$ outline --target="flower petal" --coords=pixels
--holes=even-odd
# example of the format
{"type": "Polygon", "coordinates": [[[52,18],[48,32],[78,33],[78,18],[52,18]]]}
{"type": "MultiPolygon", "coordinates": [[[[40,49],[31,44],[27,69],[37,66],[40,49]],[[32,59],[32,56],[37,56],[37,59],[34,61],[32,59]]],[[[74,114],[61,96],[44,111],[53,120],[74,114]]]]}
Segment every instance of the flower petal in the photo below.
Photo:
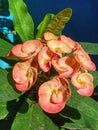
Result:
{"type": "Polygon", "coordinates": [[[94,90],[93,79],[92,75],[87,72],[79,72],[75,73],[73,76],[72,74],[71,81],[73,85],[74,85],[77,90],[77,92],[81,95],[87,96],[91,96],[94,90]]]}
{"type": "Polygon", "coordinates": [[[73,72],[73,68],[69,65],[71,64],[67,64],[67,59],[70,57],[65,56],[67,57],[62,57],[52,61],[52,64],[57,72],[58,72],[60,76],[65,77],[70,77],[73,72]]]}
{"type": "Polygon", "coordinates": [[[56,56],[47,46],[44,46],[41,50],[38,55],[38,62],[40,67],[44,72],[48,72],[49,71],[51,67],[51,63],[52,59],[56,56]]]}
{"type": "Polygon", "coordinates": [[[68,85],[68,81],[67,80],[56,76],[57,77],[55,77],[51,80],[46,82],[41,85],[38,91],[39,99],[39,103],[42,109],[47,112],[50,113],[56,113],[61,111],[65,106],[66,102],[69,98],[71,94],[71,91],[68,85]]]}
{"type": "Polygon", "coordinates": [[[51,50],[55,53],[59,55],[61,57],[62,57],[62,53],[71,53],[72,50],[67,44],[60,40],[49,40],[51,41],[47,41],[47,45],[50,49],[51,50]]]}

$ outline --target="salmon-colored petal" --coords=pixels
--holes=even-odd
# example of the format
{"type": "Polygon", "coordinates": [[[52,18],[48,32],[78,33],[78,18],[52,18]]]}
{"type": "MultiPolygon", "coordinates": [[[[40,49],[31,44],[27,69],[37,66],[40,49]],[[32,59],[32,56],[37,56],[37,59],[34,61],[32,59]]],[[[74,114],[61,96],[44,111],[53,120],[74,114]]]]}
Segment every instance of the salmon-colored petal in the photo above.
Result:
{"type": "Polygon", "coordinates": [[[26,82],[22,84],[17,84],[16,82],[15,86],[18,91],[23,92],[27,91],[29,89],[28,85],[29,87],[29,84],[27,80],[26,82]]]}
{"type": "Polygon", "coordinates": [[[86,70],[90,70],[95,71],[96,69],[96,67],[94,63],[91,59],[87,52],[86,52],[81,48],[80,48],[74,52],[73,55],[73,56],[77,61],[80,65],[82,69],[86,70]]]}
{"type": "Polygon", "coordinates": [[[38,55],[38,62],[41,69],[45,72],[49,71],[51,67],[51,63],[52,59],[56,56],[47,46],[44,46],[41,50],[38,55]]]}
{"type": "Polygon", "coordinates": [[[93,84],[89,86],[88,84],[85,84],[85,88],[83,89],[77,89],[77,93],[81,94],[79,95],[88,96],[92,96],[93,92],[94,92],[94,88],[93,84]]]}
{"type": "Polygon", "coordinates": [[[73,68],[69,65],[71,64],[67,64],[67,59],[70,57],[65,56],[67,57],[62,57],[58,59],[52,61],[52,64],[57,72],[58,72],[60,76],[65,77],[70,77],[73,72],[73,68]]]}
{"type": "Polygon", "coordinates": [[[93,76],[87,72],[79,72],[75,73],[73,76],[72,74],[71,80],[72,84],[76,87],[78,93],[85,96],[91,96],[94,90],[93,80],[93,76]]]}
{"type": "Polygon", "coordinates": [[[64,42],[65,43],[74,50],[79,46],[81,45],[77,42],[76,42],[70,38],[64,35],[60,35],[60,40],[64,42]]]}
{"type": "Polygon", "coordinates": [[[50,32],[45,32],[44,35],[45,40],[49,40],[58,39],[58,36],[57,36],[50,32]]]}
{"type": "Polygon", "coordinates": [[[40,41],[41,40],[29,40],[27,41],[23,44],[18,44],[13,47],[10,53],[7,54],[7,58],[12,57],[13,59],[13,55],[15,57],[21,58],[19,59],[26,60],[32,58],[34,58],[38,53],[41,49],[43,45],[42,44],[40,41]]]}
{"type": "Polygon", "coordinates": [[[72,49],[65,43],[63,41],[57,40],[49,40],[51,41],[47,41],[47,45],[50,49],[51,50],[55,53],[59,55],[61,57],[62,57],[62,53],[71,53],[72,49]]]}
{"type": "Polygon", "coordinates": [[[29,40],[25,42],[22,46],[22,51],[26,53],[30,56],[31,55],[35,56],[41,49],[42,47],[42,42],[41,44],[40,40],[29,40]]]}
{"type": "Polygon", "coordinates": [[[21,84],[19,83],[23,83],[27,81],[27,74],[26,76],[29,66],[30,68],[30,66],[29,62],[17,62],[13,68],[13,73],[12,71],[13,77],[13,78],[15,82],[21,84]]]}
{"type": "Polygon", "coordinates": [[[30,89],[35,83],[37,79],[37,69],[35,67],[31,66],[31,62],[30,61],[26,61],[24,62],[20,62],[16,63],[13,69],[13,73],[11,74],[13,74],[13,78],[15,82],[16,86],[16,89],[22,92],[22,91],[26,91],[30,89]]]}
{"type": "Polygon", "coordinates": [[[22,51],[22,44],[19,44],[15,45],[12,49],[12,51],[11,51],[13,55],[20,58],[24,58],[28,56],[27,55],[26,53],[22,51]]]}
{"type": "Polygon", "coordinates": [[[71,91],[68,85],[69,85],[67,80],[57,76],[55,77],[51,80],[44,83],[40,86],[38,92],[39,100],[39,104],[43,110],[49,113],[55,113],[59,112],[65,107],[66,103],[66,102],[69,98],[71,94],[71,91]]]}

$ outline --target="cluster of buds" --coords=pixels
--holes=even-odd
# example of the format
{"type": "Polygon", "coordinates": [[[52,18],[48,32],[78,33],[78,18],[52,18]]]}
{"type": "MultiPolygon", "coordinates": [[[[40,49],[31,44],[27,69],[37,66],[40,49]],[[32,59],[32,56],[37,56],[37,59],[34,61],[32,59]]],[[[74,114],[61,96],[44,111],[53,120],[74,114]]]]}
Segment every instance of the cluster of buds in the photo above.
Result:
{"type": "Polygon", "coordinates": [[[24,92],[28,90],[32,87],[33,87],[36,82],[38,78],[39,72],[41,71],[44,73],[46,73],[53,69],[56,74],[54,76],[50,75],[48,81],[46,81],[39,86],[38,90],[39,104],[43,110],[49,113],[56,113],[61,111],[65,106],[67,101],[70,98],[71,94],[71,89],[68,80],[69,78],[71,82],[76,89],[77,93],[84,96],[91,96],[94,90],[93,80],[93,76],[89,73],[89,70],[95,71],[96,67],[87,52],[85,52],[81,45],[77,42],[74,41],[68,37],[64,36],[66,35],[55,36],[53,33],[47,32],[44,33],[44,38],[39,38],[35,40],[29,40],[27,41],[23,44],[18,44],[13,47],[10,53],[8,53],[7,57],[16,57],[20,59],[20,61],[15,64],[13,68],[12,74],[16,89],[20,91],[20,92],[24,92]]]}

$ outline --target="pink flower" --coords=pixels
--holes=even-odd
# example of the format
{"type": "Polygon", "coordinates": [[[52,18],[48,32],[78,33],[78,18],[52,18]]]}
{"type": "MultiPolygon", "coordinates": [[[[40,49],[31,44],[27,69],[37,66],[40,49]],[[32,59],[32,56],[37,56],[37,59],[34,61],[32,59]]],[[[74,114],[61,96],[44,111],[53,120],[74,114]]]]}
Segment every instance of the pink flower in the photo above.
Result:
{"type": "Polygon", "coordinates": [[[21,92],[23,92],[29,90],[35,83],[37,79],[37,69],[35,67],[31,66],[30,65],[31,62],[30,61],[26,61],[24,62],[17,62],[13,68],[12,74],[13,76],[13,78],[15,82],[16,89],[21,92]]]}
{"type": "Polygon", "coordinates": [[[94,63],[92,62],[90,56],[86,53],[88,52],[86,52],[81,48],[83,47],[79,47],[73,54],[73,56],[80,65],[83,70],[90,70],[95,71],[96,69],[96,67],[94,63]]]}
{"type": "Polygon", "coordinates": [[[63,78],[57,76],[55,77],[51,80],[44,83],[40,86],[38,92],[39,100],[39,104],[44,111],[50,113],[56,113],[61,111],[65,106],[68,99],[70,98],[71,94],[71,89],[69,88],[69,84],[67,80],[63,78]]]}
{"type": "Polygon", "coordinates": [[[81,45],[77,42],[76,42],[70,38],[64,35],[60,35],[60,40],[67,44],[68,46],[74,50],[77,49],[78,45],[79,46],[81,45]]]}
{"type": "Polygon", "coordinates": [[[66,78],[71,77],[72,74],[79,70],[80,66],[76,61],[74,58],[74,57],[65,56],[65,57],[58,58],[52,61],[52,64],[57,72],[58,72],[61,77],[65,77],[66,78]]]}
{"type": "Polygon", "coordinates": [[[73,76],[72,74],[71,80],[72,84],[76,87],[77,93],[81,94],[79,95],[87,96],[91,96],[94,90],[93,81],[93,76],[87,72],[79,72],[75,73],[73,76]]]}
{"type": "Polygon", "coordinates": [[[70,77],[73,72],[73,68],[70,66],[71,65],[67,63],[67,59],[69,58],[67,55],[66,57],[62,57],[54,60],[53,59],[52,64],[57,72],[58,72],[60,76],[68,78],[66,77],[70,77]]]}
{"type": "Polygon", "coordinates": [[[35,57],[41,49],[43,45],[42,44],[40,41],[41,40],[29,40],[27,41],[23,44],[18,44],[13,47],[11,51],[7,56],[8,57],[17,57],[23,60],[25,60],[35,57]]]}
{"type": "Polygon", "coordinates": [[[50,49],[52,51],[61,57],[62,57],[63,52],[64,54],[69,53],[71,53],[72,49],[68,46],[69,45],[60,40],[49,40],[48,42],[47,40],[47,45],[50,49]]]}
{"type": "Polygon", "coordinates": [[[46,46],[44,46],[41,50],[38,55],[38,62],[41,69],[45,72],[49,71],[51,67],[52,58],[53,60],[56,56],[56,54],[55,54],[46,46]]]}
{"type": "Polygon", "coordinates": [[[50,32],[45,32],[44,35],[44,39],[47,40],[51,40],[56,39],[54,40],[58,39],[58,36],[57,36],[50,32]]]}

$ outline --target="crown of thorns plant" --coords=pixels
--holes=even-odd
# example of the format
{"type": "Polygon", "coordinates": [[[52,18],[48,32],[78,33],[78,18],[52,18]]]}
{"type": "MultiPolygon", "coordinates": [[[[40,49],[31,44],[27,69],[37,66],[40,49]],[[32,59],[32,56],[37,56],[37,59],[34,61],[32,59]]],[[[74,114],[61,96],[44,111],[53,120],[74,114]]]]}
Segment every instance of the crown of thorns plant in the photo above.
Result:
{"type": "Polygon", "coordinates": [[[70,80],[72,84],[76,89],[77,93],[84,96],[91,96],[94,90],[93,80],[93,76],[87,71],[91,70],[93,71],[97,70],[95,65],[88,54],[82,47],[79,43],[64,35],[57,36],[52,33],[48,32],[45,32],[43,38],[39,38],[34,40],[29,40],[27,41],[23,44],[18,44],[13,47],[11,51],[7,54],[7,58],[15,58],[15,57],[20,59],[14,66],[12,71],[12,75],[13,79],[15,82],[15,86],[17,90],[21,92],[25,92],[29,90],[33,87],[34,87],[38,80],[38,77],[42,77],[41,79],[43,80],[41,85],[39,86],[38,91],[38,101],[41,108],[45,111],[49,113],[55,113],[59,112],[65,107],[66,103],[70,97],[72,92],[71,92],[69,80],[70,80]],[[45,76],[48,72],[48,76],[46,77],[45,76]],[[53,73],[50,72],[53,71],[53,73]],[[45,79],[46,78],[46,82],[45,79]]]}

